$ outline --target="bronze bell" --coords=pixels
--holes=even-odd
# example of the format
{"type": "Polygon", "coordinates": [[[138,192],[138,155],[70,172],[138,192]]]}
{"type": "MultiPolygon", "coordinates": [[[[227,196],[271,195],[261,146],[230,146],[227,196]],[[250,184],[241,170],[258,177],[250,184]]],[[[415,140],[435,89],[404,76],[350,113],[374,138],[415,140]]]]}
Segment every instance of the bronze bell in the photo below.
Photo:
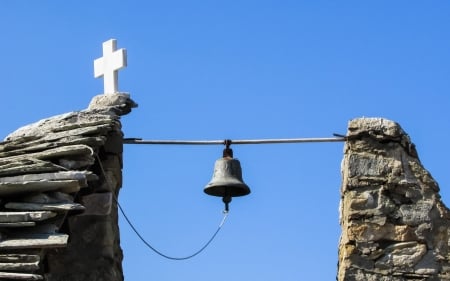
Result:
{"type": "Polygon", "coordinates": [[[243,196],[247,195],[251,192],[248,186],[243,182],[242,175],[242,171],[240,163],[237,159],[233,159],[232,150],[227,146],[223,154],[223,158],[218,159],[215,163],[214,172],[211,180],[204,189],[204,192],[209,195],[215,196],[222,197],[225,204],[225,211],[228,211],[228,204],[231,200],[232,197],[243,196]]]}

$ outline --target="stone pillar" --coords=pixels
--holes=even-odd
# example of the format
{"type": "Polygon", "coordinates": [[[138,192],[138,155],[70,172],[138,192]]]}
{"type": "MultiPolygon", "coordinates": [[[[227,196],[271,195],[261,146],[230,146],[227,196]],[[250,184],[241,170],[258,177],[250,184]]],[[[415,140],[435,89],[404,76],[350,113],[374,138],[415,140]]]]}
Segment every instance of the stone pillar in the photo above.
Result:
{"type": "Polygon", "coordinates": [[[118,116],[128,113],[132,107],[138,106],[127,95],[121,94],[113,95],[103,95],[95,97],[86,112],[94,114],[100,114],[111,117],[110,126],[106,127],[99,137],[104,138],[104,143],[98,147],[92,147],[95,161],[89,169],[95,176],[88,184],[88,188],[83,189],[76,195],[76,201],[85,207],[85,212],[69,216],[61,229],[69,234],[69,241],[67,248],[48,253],[48,266],[46,280],[51,281],[123,281],[122,262],[123,255],[120,246],[120,238],[118,222],[118,209],[116,200],[119,194],[119,190],[122,185],[122,167],[123,135],[118,116]]]}
{"type": "Polygon", "coordinates": [[[338,281],[399,281],[450,280],[449,251],[450,212],[441,201],[438,185],[427,170],[421,165],[414,145],[408,136],[397,123],[382,118],[363,118],[350,121],[348,129],[348,141],[345,146],[342,167],[342,177],[340,215],[342,233],[339,246],[338,281]]]}

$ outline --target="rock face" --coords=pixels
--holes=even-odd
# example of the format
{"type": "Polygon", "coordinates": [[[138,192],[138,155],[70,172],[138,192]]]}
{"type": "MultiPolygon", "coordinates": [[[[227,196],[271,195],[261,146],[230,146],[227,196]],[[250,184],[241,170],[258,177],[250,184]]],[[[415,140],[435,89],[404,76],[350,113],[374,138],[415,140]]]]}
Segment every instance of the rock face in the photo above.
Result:
{"type": "Polygon", "coordinates": [[[397,123],[382,118],[363,118],[350,121],[348,131],[348,140],[345,146],[342,167],[341,207],[340,209],[342,232],[339,248],[338,281],[399,281],[450,280],[450,252],[449,248],[450,220],[450,212],[443,204],[439,195],[439,187],[427,170],[422,167],[415,149],[408,136],[397,123]]]}
{"type": "Polygon", "coordinates": [[[125,94],[114,94],[95,97],[87,110],[69,113],[46,119],[22,128],[11,134],[0,145],[0,280],[99,281],[122,281],[123,277],[121,264],[122,256],[119,240],[117,205],[115,201],[121,188],[122,148],[122,137],[120,116],[130,112],[132,108],[138,106],[125,94]]]}

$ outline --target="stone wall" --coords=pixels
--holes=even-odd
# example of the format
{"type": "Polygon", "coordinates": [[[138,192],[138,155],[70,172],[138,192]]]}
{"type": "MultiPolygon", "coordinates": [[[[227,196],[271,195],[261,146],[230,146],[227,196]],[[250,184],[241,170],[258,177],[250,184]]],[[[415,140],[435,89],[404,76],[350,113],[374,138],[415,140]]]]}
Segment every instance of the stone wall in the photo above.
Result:
{"type": "MultiPolygon", "coordinates": [[[[129,113],[136,104],[125,94],[95,96],[87,110],[52,117],[19,129],[0,143],[0,280],[97,281],[123,281],[122,255],[118,225],[117,199],[122,182],[122,135],[120,116],[129,113]]],[[[342,166],[341,217],[342,233],[339,248],[338,281],[450,281],[450,252],[449,248],[450,226],[450,212],[440,200],[438,185],[420,163],[414,146],[407,135],[397,123],[382,118],[363,118],[352,120],[349,125],[342,166]]]]}
{"type": "Polygon", "coordinates": [[[122,172],[122,137],[121,126],[119,117],[130,112],[137,105],[125,94],[95,96],[87,110],[69,113],[46,119],[22,128],[11,134],[0,145],[0,280],[99,281],[122,281],[123,277],[121,264],[122,258],[118,225],[117,198],[121,186],[122,172]]]}
{"type": "Polygon", "coordinates": [[[363,118],[350,121],[348,131],[348,140],[345,146],[342,167],[341,208],[340,209],[342,232],[339,248],[338,281],[399,281],[450,280],[449,249],[450,212],[441,201],[438,185],[426,169],[421,165],[414,145],[408,136],[397,123],[382,118],[363,118]]]}

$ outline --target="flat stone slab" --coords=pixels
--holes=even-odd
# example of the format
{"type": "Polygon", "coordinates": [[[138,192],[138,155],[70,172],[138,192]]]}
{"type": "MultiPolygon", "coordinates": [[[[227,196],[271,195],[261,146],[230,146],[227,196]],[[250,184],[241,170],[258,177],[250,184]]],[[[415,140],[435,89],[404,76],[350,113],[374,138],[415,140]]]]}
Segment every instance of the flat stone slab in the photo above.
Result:
{"type": "Polygon", "coordinates": [[[68,180],[72,180],[85,181],[87,177],[91,172],[83,171],[59,171],[61,172],[49,173],[29,174],[17,176],[8,177],[4,177],[0,178],[0,183],[16,183],[36,181],[47,181],[68,180]]]}
{"type": "Polygon", "coordinates": [[[19,254],[1,254],[0,257],[0,262],[5,263],[11,263],[16,262],[20,263],[22,262],[27,263],[38,262],[40,261],[40,257],[39,255],[19,254]]]}
{"type": "Polygon", "coordinates": [[[22,222],[4,223],[0,222],[0,227],[3,228],[9,228],[26,227],[34,226],[37,224],[34,222],[22,222]]]}
{"type": "Polygon", "coordinates": [[[21,155],[6,157],[0,159],[0,165],[7,161],[15,161],[23,159],[41,159],[39,160],[69,156],[91,155],[93,151],[89,146],[83,145],[70,145],[49,149],[44,151],[32,153],[21,155]]]}
{"type": "Polygon", "coordinates": [[[0,223],[7,223],[28,222],[32,221],[30,222],[42,221],[56,216],[56,213],[48,211],[32,211],[28,212],[0,212],[0,223]]]}
{"type": "Polygon", "coordinates": [[[50,172],[59,171],[63,168],[52,163],[36,159],[21,159],[19,160],[13,160],[0,163],[0,176],[7,176],[28,173],[37,173],[50,172]]]}
{"type": "Polygon", "coordinates": [[[92,146],[100,146],[104,144],[106,138],[101,134],[104,134],[111,129],[112,124],[105,124],[92,127],[76,128],[77,129],[55,132],[53,131],[36,139],[31,139],[31,141],[13,141],[0,144],[0,158],[22,157],[25,155],[30,155],[36,158],[40,158],[40,155],[45,155],[49,152],[61,151],[61,148],[77,145],[92,146]],[[100,135],[98,136],[86,136],[84,135],[100,135]]]}
{"type": "Polygon", "coordinates": [[[0,279],[3,280],[43,280],[43,278],[41,275],[33,274],[22,273],[6,272],[0,272],[0,279]]]}
{"type": "Polygon", "coordinates": [[[14,271],[27,272],[31,272],[35,271],[39,269],[39,262],[32,262],[24,263],[20,262],[16,263],[1,263],[0,261],[0,270],[3,271],[14,271]]]}
{"type": "Polygon", "coordinates": [[[67,211],[74,211],[72,210],[82,211],[86,209],[83,205],[76,203],[48,203],[44,204],[36,203],[28,203],[14,202],[10,202],[5,205],[6,208],[10,209],[21,210],[44,211],[54,211],[58,212],[67,211]]]}
{"type": "MultiPolygon", "coordinates": [[[[25,235],[20,237],[7,239],[0,241],[0,250],[13,249],[19,249],[42,248],[53,248],[66,247],[69,235],[63,234],[31,234],[29,235],[25,235]]],[[[1,281],[1,275],[0,278],[1,281]]]]}
{"type": "Polygon", "coordinates": [[[107,115],[90,111],[79,111],[75,112],[71,112],[62,114],[48,118],[43,119],[31,124],[22,127],[7,136],[5,140],[7,142],[17,141],[18,142],[29,142],[52,133],[60,131],[67,131],[82,127],[93,127],[104,124],[110,124],[117,119],[113,116],[107,115]]]}
{"type": "Polygon", "coordinates": [[[67,193],[77,192],[81,188],[78,180],[58,180],[56,181],[31,181],[27,182],[5,183],[0,183],[0,196],[4,196],[15,195],[22,193],[33,192],[42,192],[49,191],[60,190],[67,193]]]}

